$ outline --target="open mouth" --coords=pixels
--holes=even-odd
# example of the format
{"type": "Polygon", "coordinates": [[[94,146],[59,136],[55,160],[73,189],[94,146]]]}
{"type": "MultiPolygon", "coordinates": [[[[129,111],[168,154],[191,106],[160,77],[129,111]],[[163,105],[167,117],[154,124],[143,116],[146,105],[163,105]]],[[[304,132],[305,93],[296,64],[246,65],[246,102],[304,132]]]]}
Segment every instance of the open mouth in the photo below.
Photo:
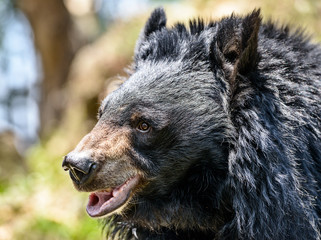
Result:
{"type": "Polygon", "coordinates": [[[109,188],[105,190],[94,192],[90,194],[89,199],[86,210],[88,214],[92,217],[101,217],[111,213],[120,208],[126,203],[127,203],[132,194],[131,195],[132,191],[137,185],[139,181],[139,176],[137,175],[125,181],[125,183],[115,188],[109,188]]]}

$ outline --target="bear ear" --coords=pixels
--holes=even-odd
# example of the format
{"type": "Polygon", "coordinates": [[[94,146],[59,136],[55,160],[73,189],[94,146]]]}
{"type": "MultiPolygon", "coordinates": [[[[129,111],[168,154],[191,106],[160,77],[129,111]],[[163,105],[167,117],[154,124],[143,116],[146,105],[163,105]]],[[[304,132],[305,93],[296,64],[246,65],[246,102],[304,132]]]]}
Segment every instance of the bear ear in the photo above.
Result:
{"type": "Polygon", "coordinates": [[[163,8],[156,8],[151,14],[151,15],[147,21],[142,31],[136,44],[135,54],[136,56],[140,49],[140,48],[144,41],[146,41],[148,38],[153,32],[160,31],[161,29],[166,27],[166,16],[165,12],[163,8]]]}
{"type": "Polygon", "coordinates": [[[261,22],[260,10],[258,9],[243,18],[238,18],[233,15],[231,17],[223,19],[222,21],[218,23],[218,30],[212,41],[210,48],[210,59],[213,69],[219,68],[224,70],[225,78],[232,84],[238,74],[245,75],[256,68],[259,58],[257,50],[259,29],[261,22]]]}
{"type": "Polygon", "coordinates": [[[156,8],[152,13],[148,20],[147,21],[144,28],[143,37],[147,38],[150,34],[156,31],[158,31],[165,27],[166,27],[166,16],[165,12],[163,8],[156,8]]]}

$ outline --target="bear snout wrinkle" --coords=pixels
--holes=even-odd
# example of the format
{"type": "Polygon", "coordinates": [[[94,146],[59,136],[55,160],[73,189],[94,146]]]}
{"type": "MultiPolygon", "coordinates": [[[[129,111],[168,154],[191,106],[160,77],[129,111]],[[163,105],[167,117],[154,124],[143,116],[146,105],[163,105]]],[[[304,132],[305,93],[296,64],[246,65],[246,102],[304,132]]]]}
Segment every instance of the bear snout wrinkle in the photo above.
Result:
{"type": "Polygon", "coordinates": [[[97,124],[91,132],[84,137],[76,147],[73,152],[78,152],[82,154],[89,155],[95,161],[99,161],[103,162],[112,159],[118,159],[122,157],[130,145],[128,134],[128,130],[119,127],[115,127],[107,126],[103,124],[97,124]]]}

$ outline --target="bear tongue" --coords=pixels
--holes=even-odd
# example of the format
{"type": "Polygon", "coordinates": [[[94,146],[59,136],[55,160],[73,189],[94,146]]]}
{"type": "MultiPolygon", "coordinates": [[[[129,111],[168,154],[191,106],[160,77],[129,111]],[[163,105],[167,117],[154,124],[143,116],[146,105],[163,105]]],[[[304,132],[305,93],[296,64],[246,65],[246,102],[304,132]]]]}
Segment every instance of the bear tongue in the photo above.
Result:
{"type": "Polygon", "coordinates": [[[110,213],[121,207],[126,201],[129,197],[132,189],[138,182],[138,176],[133,177],[135,178],[130,179],[120,186],[115,189],[95,192],[90,194],[89,199],[86,210],[88,214],[92,217],[101,217],[110,213]]]}
{"type": "Polygon", "coordinates": [[[112,192],[105,192],[101,191],[103,192],[98,192],[92,193],[90,194],[89,199],[87,206],[87,210],[88,214],[92,217],[97,217],[101,215],[102,206],[108,202],[109,200],[113,198],[113,196],[112,192]]]}
{"type": "Polygon", "coordinates": [[[100,217],[105,215],[115,210],[121,205],[122,205],[127,198],[127,194],[123,191],[118,191],[116,188],[114,191],[108,192],[104,192],[106,191],[92,193],[90,194],[89,199],[87,206],[87,213],[92,217],[100,217]]]}

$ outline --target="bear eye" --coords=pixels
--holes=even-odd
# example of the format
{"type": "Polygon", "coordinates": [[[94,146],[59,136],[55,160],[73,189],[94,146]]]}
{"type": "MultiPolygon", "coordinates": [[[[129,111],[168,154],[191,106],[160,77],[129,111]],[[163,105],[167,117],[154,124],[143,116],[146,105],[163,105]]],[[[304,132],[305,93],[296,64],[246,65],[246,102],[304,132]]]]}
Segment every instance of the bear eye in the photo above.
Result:
{"type": "Polygon", "coordinates": [[[145,133],[149,131],[150,129],[150,128],[149,124],[143,121],[139,122],[139,123],[136,128],[138,131],[145,133]]]}

